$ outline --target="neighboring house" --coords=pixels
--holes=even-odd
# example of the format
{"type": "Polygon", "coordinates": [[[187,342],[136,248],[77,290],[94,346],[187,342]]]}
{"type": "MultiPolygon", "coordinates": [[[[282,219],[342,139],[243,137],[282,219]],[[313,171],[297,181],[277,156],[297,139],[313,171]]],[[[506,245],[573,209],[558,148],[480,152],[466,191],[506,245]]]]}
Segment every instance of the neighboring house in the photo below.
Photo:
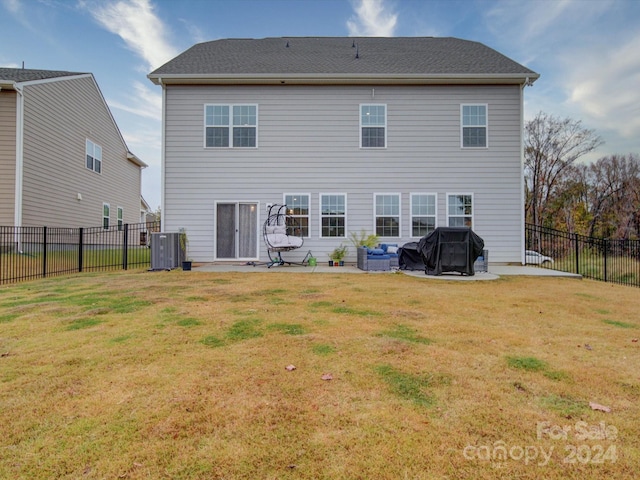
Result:
{"type": "Polygon", "coordinates": [[[138,223],[140,219],[141,170],[147,165],[129,151],[92,74],[58,71],[0,68],[0,226],[59,226],[68,227],[117,225],[123,223],[138,223]]]}
{"type": "MultiPolygon", "coordinates": [[[[523,90],[540,75],[480,43],[451,38],[291,38],[229,39],[197,44],[147,76],[163,89],[162,203],[163,231],[188,231],[191,256],[197,261],[266,259],[266,251],[261,232],[269,204],[286,203],[305,228],[304,248],[286,255],[300,260],[308,250],[321,260],[339,244],[349,245],[349,233],[376,232],[382,242],[402,244],[418,240],[436,227],[468,225],[484,239],[492,263],[524,262],[523,90]]],[[[352,246],[346,260],[355,261],[356,253],[352,246]]]]}

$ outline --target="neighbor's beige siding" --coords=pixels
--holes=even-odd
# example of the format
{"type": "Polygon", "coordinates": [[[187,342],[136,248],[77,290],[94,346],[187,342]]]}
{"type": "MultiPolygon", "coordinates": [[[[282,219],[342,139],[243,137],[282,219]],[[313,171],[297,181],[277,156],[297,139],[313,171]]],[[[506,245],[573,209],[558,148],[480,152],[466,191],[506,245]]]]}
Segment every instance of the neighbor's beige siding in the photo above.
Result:
{"type": "Polygon", "coordinates": [[[14,210],[15,206],[14,197],[15,193],[16,133],[16,92],[8,90],[2,90],[0,93],[0,226],[10,226],[14,224],[14,210]]]}
{"type": "Polygon", "coordinates": [[[81,78],[67,79],[24,86],[24,176],[23,215],[22,226],[102,226],[102,209],[104,201],[111,206],[110,224],[117,224],[117,206],[124,207],[124,223],[139,223],[140,201],[140,168],[128,160],[126,148],[92,77],[86,76],[81,78]],[[85,167],[86,138],[102,147],[102,173],[98,174],[85,167]]]}

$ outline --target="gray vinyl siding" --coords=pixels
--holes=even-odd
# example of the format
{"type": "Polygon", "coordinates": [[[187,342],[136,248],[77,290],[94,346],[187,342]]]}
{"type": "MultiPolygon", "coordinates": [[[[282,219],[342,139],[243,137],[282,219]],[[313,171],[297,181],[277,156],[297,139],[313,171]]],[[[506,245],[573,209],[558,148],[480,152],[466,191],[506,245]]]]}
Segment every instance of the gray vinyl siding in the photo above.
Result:
{"type": "Polygon", "coordinates": [[[15,192],[16,136],[16,93],[8,90],[2,90],[0,93],[0,226],[10,226],[14,224],[15,192]]]}
{"type": "Polygon", "coordinates": [[[92,77],[84,77],[24,86],[24,173],[23,214],[22,225],[27,226],[102,226],[102,207],[104,202],[111,204],[111,224],[116,225],[116,206],[123,206],[125,223],[139,223],[140,199],[140,168],[127,159],[127,150],[92,77]],[[85,143],[87,138],[102,147],[102,172],[98,174],[85,167],[85,143]]]}
{"type": "MultiPolygon", "coordinates": [[[[350,245],[349,239],[320,239],[319,193],[345,193],[347,197],[347,232],[374,231],[373,193],[401,193],[401,238],[381,238],[382,242],[401,244],[419,240],[410,236],[410,193],[437,193],[437,226],[447,226],[447,193],[474,193],[474,229],[485,241],[492,262],[520,262],[522,247],[522,196],[520,86],[386,86],[166,86],[165,117],[165,160],[164,211],[166,232],[186,228],[189,234],[191,256],[197,261],[214,261],[214,214],[216,201],[255,201],[260,203],[260,222],[265,221],[265,203],[282,203],[283,193],[309,193],[311,197],[310,235],[302,249],[286,255],[294,260],[310,250],[321,261],[340,242],[350,245]],[[258,104],[258,149],[204,149],[204,104],[258,104]],[[488,149],[460,149],[460,104],[488,104],[488,149]],[[387,108],[387,147],[383,149],[363,149],[359,147],[359,108],[360,104],[385,104],[387,108]]],[[[260,257],[265,260],[266,252],[260,237],[260,257]]],[[[351,246],[347,259],[355,262],[355,251],[351,246]]]]}

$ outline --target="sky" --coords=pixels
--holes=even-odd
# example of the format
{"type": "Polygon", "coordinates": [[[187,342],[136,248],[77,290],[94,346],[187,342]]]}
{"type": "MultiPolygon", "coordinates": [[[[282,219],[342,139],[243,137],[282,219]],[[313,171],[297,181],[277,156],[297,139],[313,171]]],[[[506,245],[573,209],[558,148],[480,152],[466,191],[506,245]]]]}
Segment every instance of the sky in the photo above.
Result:
{"type": "Polygon", "coordinates": [[[130,151],[150,166],[143,171],[142,193],[153,210],[160,206],[161,150],[161,87],[153,85],[146,77],[149,73],[196,43],[224,38],[255,38],[297,36],[421,36],[454,37],[481,42],[540,74],[534,85],[525,89],[525,121],[540,112],[581,121],[584,128],[593,129],[606,142],[585,160],[591,161],[606,155],[640,153],[640,0],[0,0],[0,66],[6,67],[89,72],[94,75],[130,151]]]}

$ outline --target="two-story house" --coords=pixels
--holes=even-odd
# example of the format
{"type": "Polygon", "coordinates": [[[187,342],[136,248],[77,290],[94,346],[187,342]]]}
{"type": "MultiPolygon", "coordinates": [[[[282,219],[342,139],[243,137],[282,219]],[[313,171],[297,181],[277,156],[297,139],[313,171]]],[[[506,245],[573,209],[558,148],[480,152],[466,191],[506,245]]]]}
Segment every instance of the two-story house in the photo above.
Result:
{"type": "MultiPolygon", "coordinates": [[[[191,256],[197,261],[244,260],[265,259],[266,251],[260,230],[270,204],[286,204],[304,229],[304,248],[296,253],[301,259],[308,250],[320,259],[340,244],[349,245],[350,232],[377,233],[382,242],[401,244],[418,240],[438,226],[471,226],[484,240],[493,263],[524,261],[523,90],[540,75],[480,43],[451,38],[414,38],[290,37],[257,39],[224,39],[195,45],[147,76],[163,89],[162,210],[164,231],[188,231],[191,256]]],[[[346,260],[355,260],[356,252],[351,248],[346,260]]]]}
{"type": "Polygon", "coordinates": [[[69,227],[111,225],[140,222],[141,202],[141,171],[147,165],[129,151],[97,84],[92,74],[60,71],[0,68],[0,226],[54,226],[69,227]]]}

